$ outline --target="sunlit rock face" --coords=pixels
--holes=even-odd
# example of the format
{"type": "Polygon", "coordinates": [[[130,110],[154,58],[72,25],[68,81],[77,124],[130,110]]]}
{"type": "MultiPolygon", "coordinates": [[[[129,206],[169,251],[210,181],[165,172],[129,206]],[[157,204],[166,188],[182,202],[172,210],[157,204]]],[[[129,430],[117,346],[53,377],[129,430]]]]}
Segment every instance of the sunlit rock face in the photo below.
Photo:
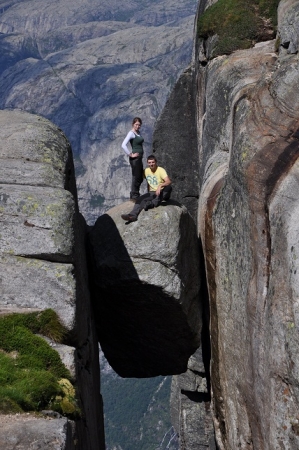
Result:
{"type": "Polygon", "coordinates": [[[99,388],[98,344],[95,335],[90,305],[87,270],[84,245],[85,223],[78,211],[74,170],[70,145],[63,132],[47,119],[21,111],[0,110],[0,158],[1,162],[0,181],[0,266],[1,270],[0,287],[0,315],[44,310],[48,308],[55,310],[68,332],[63,346],[55,346],[74,376],[82,417],[73,422],[66,418],[49,420],[41,418],[15,421],[19,417],[11,416],[8,420],[0,416],[1,427],[0,438],[1,448],[10,448],[12,442],[24,449],[39,445],[52,449],[60,448],[66,450],[101,450],[105,449],[101,399],[99,388]]]}
{"type": "Polygon", "coordinates": [[[180,373],[186,370],[189,356],[195,351],[200,342],[201,318],[201,304],[199,298],[200,276],[198,244],[194,222],[185,208],[176,202],[169,202],[149,211],[142,211],[137,222],[126,224],[120,216],[131,209],[133,203],[127,202],[112,209],[99,218],[89,235],[92,259],[91,264],[93,273],[92,278],[93,289],[92,296],[99,338],[103,350],[107,359],[116,372],[125,377],[145,377],[180,373]]]}
{"type": "Polygon", "coordinates": [[[15,306],[31,308],[43,308],[50,307],[59,311],[60,317],[70,331],[75,327],[76,307],[76,290],[74,278],[72,274],[74,259],[74,228],[73,219],[76,212],[76,204],[71,189],[75,195],[74,173],[69,144],[62,132],[55,126],[43,118],[20,111],[0,111],[1,147],[0,151],[1,163],[0,195],[1,201],[1,235],[0,239],[2,284],[1,306],[6,307],[15,306]],[[48,284],[52,286],[51,294],[44,286],[48,284]]]}
{"type": "MultiPolygon", "coordinates": [[[[205,258],[210,305],[211,371],[212,408],[218,448],[227,450],[235,449],[268,450],[276,448],[298,449],[299,445],[298,420],[298,369],[299,365],[298,302],[298,209],[299,149],[298,145],[299,113],[298,87],[299,83],[298,58],[298,1],[281,1],[278,10],[278,40],[260,43],[250,50],[237,51],[230,55],[220,56],[212,60],[198,58],[198,47],[195,41],[195,62],[189,71],[193,76],[185,92],[189,92],[192,81],[197,103],[195,119],[197,126],[199,190],[198,217],[197,221],[205,258]]],[[[169,172],[185,158],[180,141],[175,150],[176,159],[164,156],[162,140],[156,152],[163,165],[167,159],[169,172]]],[[[181,439],[181,449],[190,448],[181,439]]],[[[172,123],[164,135],[172,132],[172,123]]],[[[189,411],[182,409],[181,418],[189,411]]]]}
{"type": "Polygon", "coordinates": [[[206,259],[211,311],[211,334],[212,352],[211,375],[216,431],[221,448],[240,448],[272,449],[280,442],[287,448],[298,448],[298,438],[296,427],[298,404],[297,386],[299,355],[297,324],[296,255],[298,227],[295,219],[298,188],[298,111],[297,90],[299,75],[297,63],[274,54],[274,42],[252,50],[217,59],[210,64],[204,89],[207,105],[201,148],[206,168],[200,198],[199,223],[206,259]],[[292,87],[286,82],[290,76],[293,80],[292,87]],[[215,103],[223,113],[217,114],[215,103]]]}
{"type": "Polygon", "coordinates": [[[298,371],[299,359],[297,283],[298,222],[295,218],[298,205],[298,138],[299,116],[298,88],[299,76],[297,56],[285,53],[284,49],[277,55],[274,40],[247,51],[239,51],[228,57],[224,56],[211,61],[206,69],[200,70],[198,75],[205,78],[198,92],[198,98],[206,98],[206,106],[199,108],[198,120],[202,125],[200,152],[203,175],[200,197],[199,224],[206,260],[211,311],[211,342],[212,346],[211,377],[215,426],[219,448],[270,449],[278,447],[296,449],[299,444],[297,427],[298,417],[298,371]]]}

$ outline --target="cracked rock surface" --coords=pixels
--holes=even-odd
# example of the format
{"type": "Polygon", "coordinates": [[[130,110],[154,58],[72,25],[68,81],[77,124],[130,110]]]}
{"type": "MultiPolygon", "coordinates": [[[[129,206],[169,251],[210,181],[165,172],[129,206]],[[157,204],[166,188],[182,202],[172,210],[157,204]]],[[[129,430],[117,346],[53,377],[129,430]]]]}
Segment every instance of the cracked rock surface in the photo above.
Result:
{"type": "Polygon", "coordinates": [[[0,448],[10,449],[93,450],[104,450],[104,439],[102,406],[99,388],[100,378],[99,374],[98,347],[91,315],[84,242],[85,232],[85,223],[78,211],[76,189],[71,149],[63,132],[45,118],[17,110],[0,110],[0,159],[1,163],[0,178],[0,315],[43,310],[49,308],[55,310],[68,332],[63,345],[52,345],[60,354],[61,358],[70,369],[74,378],[83,419],[79,418],[74,422],[65,417],[51,420],[24,415],[12,415],[6,418],[1,415],[0,448]]]}
{"type": "Polygon", "coordinates": [[[74,172],[72,167],[70,146],[63,133],[46,119],[20,111],[7,110],[0,112],[0,158],[5,170],[1,172],[0,197],[0,222],[1,226],[0,243],[1,289],[0,307],[7,309],[15,307],[43,309],[49,307],[55,309],[66,327],[71,331],[75,328],[76,304],[76,285],[74,277],[74,216],[76,212],[74,172]]]}

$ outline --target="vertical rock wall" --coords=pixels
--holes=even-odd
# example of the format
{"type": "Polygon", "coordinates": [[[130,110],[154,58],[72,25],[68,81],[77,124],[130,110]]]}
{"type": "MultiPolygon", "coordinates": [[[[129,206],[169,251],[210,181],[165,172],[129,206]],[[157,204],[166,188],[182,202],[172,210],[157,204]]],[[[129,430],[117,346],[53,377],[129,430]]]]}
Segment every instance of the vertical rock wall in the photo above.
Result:
{"type": "Polygon", "coordinates": [[[153,140],[153,151],[158,159],[158,164],[165,168],[173,184],[173,196],[180,202],[187,206],[193,218],[196,218],[198,198],[198,186],[199,182],[198,163],[198,155],[194,150],[196,147],[196,105],[194,93],[195,85],[194,69],[190,66],[181,76],[176,84],[156,125],[153,140]]]}
{"type": "MultiPolygon", "coordinates": [[[[294,449],[299,448],[298,415],[298,370],[299,358],[297,285],[298,221],[297,208],[299,168],[298,161],[299,116],[298,91],[299,82],[298,59],[298,1],[284,0],[278,4],[278,40],[260,43],[250,50],[239,51],[210,60],[196,40],[193,70],[196,78],[196,88],[192,91],[196,98],[197,139],[198,151],[193,146],[193,161],[198,157],[197,169],[199,176],[198,230],[203,244],[210,304],[211,363],[210,368],[213,416],[218,449],[272,450],[277,448],[294,449]]],[[[174,144],[175,163],[166,158],[168,173],[186,165],[185,157],[179,157],[181,144],[174,144]]],[[[165,136],[172,133],[178,122],[170,123],[166,111],[162,114],[165,136]]],[[[191,449],[193,444],[187,442],[180,428],[181,449],[191,449]]],[[[160,139],[157,155],[165,153],[166,139],[160,139]]],[[[200,2],[199,13],[207,6],[207,2],[200,2]]],[[[182,107],[177,116],[186,114],[187,108],[182,107]]],[[[190,91],[185,88],[185,100],[190,91]]],[[[194,128],[192,119],[188,128],[194,128]]],[[[199,431],[198,446],[202,435],[199,431]]],[[[180,412],[182,418],[187,409],[180,412]]]]}
{"type": "MultiPolygon", "coordinates": [[[[200,158],[204,174],[201,186],[199,217],[199,226],[205,254],[211,311],[211,377],[215,426],[219,448],[227,449],[236,448],[249,449],[298,448],[297,424],[298,420],[298,349],[296,275],[297,224],[295,226],[298,170],[298,87],[299,75],[296,55],[292,56],[293,46],[288,44],[289,51],[282,48],[277,55],[274,41],[259,44],[252,50],[242,51],[210,61],[205,68],[198,68],[198,127],[200,139],[200,158]]],[[[282,28],[282,44],[285,40],[285,23],[282,28]]],[[[279,14],[279,30],[285,17],[279,14]]],[[[280,10],[287,6],[281,1],[280,10]]]]}
{"type": "MultiPolygon", "coordinates": [[[[68,331],[68,345],[72,347],[66,353],[74,355],[74,360],[70,364],[74,366],[77,392],[83,417],[75,423],[75,428],[64,423],[57,423],[66,434],[65,438],[61,437],[61,449],[99,450],[104,448],[103,418],[99,388],[100,381],[98,355],[98,347],[90,308],[87,270],[85,258],[85,222],[78,212],[74,172],[70,146],[62,132],[50,122],[40,117],[19,111],[0,111],[0,157],[1,161],[0,182],[0,264],[1,268],[0,299],[0,314],[41,310],[51,308],[55,310],[68,331]]],[[[45,430],[43,436],[49,431],[48,442],[41,440],[40,444],[55,449],[55,435],[52,442],[50,437],[52,424],[44,418],[44,423],[37,425],[45,430]]],[[[13,436],[16,429],[13,416],[10,425],[6,422],[0,442],[6,442],[5,430],[13,436]]],[[[25,440],[27,432],[15,437],[21,448],[28,448],[31,443],[25,440]]],[[[27,431],[31,422],[27,420],[21,426],[27,431]]]]}
{"type": "MultiPolygon", "coordinates": [[[[187,207],[196,223],[201,175],[199,157],[197,150],[197,138],[196,119],[197,115],[196,96],[196,74],[195,67],[191,66],[182,74],[170,96],[156,126],[153,139],[154,152],[158,159],[158,163],[166,169],[173,183],[173,198],[177,199],[187,207]]],[[[205,285],[204,261],[201,252],[199,256],[201,261],[200,265],[202,282],[199,300],[202,306],[203,315],[198,322],[198,327],[202,323],[201,342],[200,348],[191,356],[186,373],[174,376],[171,393],[171,413],[173,425],[180,438],[180,450],[186,450],[215,449],[215,443],[213,425],[210,409],[211,399],[209,385],[209,308],[205,285]]],[[[201,251],[200,241],[199,246],[201,251]]]]}

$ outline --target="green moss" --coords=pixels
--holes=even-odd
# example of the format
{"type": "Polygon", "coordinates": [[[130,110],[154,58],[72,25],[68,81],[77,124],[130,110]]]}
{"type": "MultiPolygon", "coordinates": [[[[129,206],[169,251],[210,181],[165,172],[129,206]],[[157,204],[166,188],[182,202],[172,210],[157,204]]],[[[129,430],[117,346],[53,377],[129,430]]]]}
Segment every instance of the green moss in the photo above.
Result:
{"type": "Polygon", "coordinates": [[[256,1],[259,7],[261,15],[266,18],[270,20],[274,27],[278,26],[277,25],[277,11],[278,5],[280,0],[258,0],[260,1],[256,1]]]}
{"type": "Polygon", "coordinates": [[[0,403],[0,411],[4,414],[14,414],[23,412],[20,406],[15,402],[11,399],[7,397],[3,397],[1,394],[0,403]]]}
{"type": "Polygon", "coordinates": [[[229,54],[238,49],[245,49],[250,47],[257,42],[270,38],[269,31],[274,30],[277,23],[277,7],[280,0],[253,0],[251,3],[246,0],[218,0],[218,2],[209,7],[199,19],[198,24],[198,34],[199,38],[207,39],[209,36],[218,35],[218,40],[213,51],[213,57],[223,54],[229,54]]]}
{"type": "MultiPolygon", "coordinates": [[[[48,337],[57,342],[62,342],[64,337],[65,337],[66,331],[65,327],[61,323],[57,315],[52,309],[47,309],[41,312],[36,312],[25,314],[13,314],[0,318],[0,337],[2,334],[1,343],[1,348],[5,349],[3,346],[3,344],[7,339],[3,333],[12,330],[17,326],[21,326],[26,328],[32,332],[35,333],[41,334],[48,337]]],[[[10,349],[5,351],[11,351],[10,349]]]]}
{"type": "Polygon", "coordinates": [[[65,414],[70,415],[75,415],[78,413],[78,409],[76,404],[75,391],[74,387],[72,385],[69,380],[65,379],[61,379],[60,381],[59,379],[59,385],[62,389],[63,395],[56,396],[54,403],[56,402],[56,405],[57,403],[59,409],[65,414]]]}
{"type": "MultiPolygon", "coordinates": [[[[42,338],[33,333],[39,333],[56,340],[61,341],[65,335],[65,329],[60,323],[55,312],[49,309],[44,311],[26,314],[13,314],[0,318],[0,341],[1,345],[0,358],[0,413],[27,411],[38,411],[45,408],[49,408],[67,414],[63,405],[66,396],[60,383],[61,378],[71,380],[71,375],[62,362],[57,352],[42,338]],[[59,397],[60,401],[55,400],[59,397]]],[[[74,396],[71,401],[73,408],[70,414],[79,413],[74,396]]]]}

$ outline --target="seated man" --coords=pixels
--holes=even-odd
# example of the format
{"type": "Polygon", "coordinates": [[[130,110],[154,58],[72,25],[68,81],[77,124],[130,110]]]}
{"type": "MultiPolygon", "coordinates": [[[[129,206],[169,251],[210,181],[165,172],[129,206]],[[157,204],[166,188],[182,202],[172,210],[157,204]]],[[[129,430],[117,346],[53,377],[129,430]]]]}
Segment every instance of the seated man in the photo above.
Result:
{"type": "Polygon", "coordinates": [[[170,197],[172,189],[171,185],[171,181],[166,172],[163,168],[158,166],[156,157],[153,154],[147,157],[147,162],[149,167],[145,169],[144,174],[148,184],[148,193],[144,194],[138,198],[132,210],[129,214],[125,214],[121,215],[122,219],[131,222],[136,221],[138,216],[142,209],[147,210],[159,206],[163,200],[168,200],[170,197]]]}

